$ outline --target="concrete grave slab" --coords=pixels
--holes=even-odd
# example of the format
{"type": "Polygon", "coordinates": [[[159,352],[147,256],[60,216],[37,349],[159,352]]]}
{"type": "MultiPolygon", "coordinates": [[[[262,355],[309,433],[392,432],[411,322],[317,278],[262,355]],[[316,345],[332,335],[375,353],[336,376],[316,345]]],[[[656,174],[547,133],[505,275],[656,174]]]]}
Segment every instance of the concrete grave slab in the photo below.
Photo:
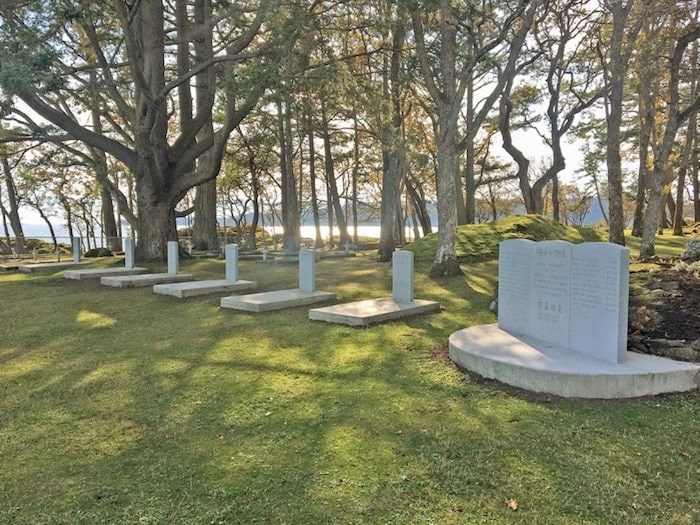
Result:
{"type": "Polygon", "coordinates": [[[125,251],[124,267],[80,270],[71,270],[63,272],[64,278],[75,280],[82,280],[95,279],[103,277],[122,276],[137,275],[144,274],[149,270],[146,268],[134,266],[134,243],[132,238],[124,238],[124,253],[125,251]]]}
{"type": "Polygon", "coordinates": [[[38,263],[22,265],[18,265],[18,271],[26,273],[31,273],[45,271],[52,271],[66,269],[89,264],[89,262],[82,261],[84,262],[64,262],[42,263],[38,263]]]}
{"type": "Polygon", "coordinates": [[[158,284],[182,282],[187,281],[192,281],[194,278],[192,274],[183,274],[158,273],[154,274],[129,275],[109,277],[102,277],[100,281],[102,285],[120,288],[127,288],[151,286],[158,284]]]}
{"type": "Polygon", "coordinates": [[[153,286],[153,292],[158,294],[171,296],[179,298],[186,298],[195,296],[249,290],[257,288],[257,283],[253,281],[240,280],[233,282],[223,279],[218,280],[202,280],[164,284],[158,284],[153,286]]]}
{"type": "Polygon", "coordinates": [[[392,255],[392,297],[365,300],[319,308],[311,309],[309,313],[309,319],[355,326],[363,326],[397,319],[409,316],[437,312],[441,309],[439,303],[432,301],[413,299],[413,279],[414,257],[412,252],[399,250],[392,255]]]}
{"type": "Polygon", "coordinates": [[[74,280],[84,280],[95,279],[105,277],[120,276],[137,275],[146,273],[149,269],[141,267],[133,267],[129,268],[123,267],[118,267],[114,268],[87,269],[81,270],[68,270],[63,273],[64,278],[74,280]]]}
{"type": "Polygon", "coordinates": [[[282,290],[226,297],[222,298],[220,305],[224,308],[255,312],[262,312],[302,306],[336,300],[336,294],[331,292],[317,291],[315,287],[315,251],[307,249],[301,249],[298,256],[299,264],[299,289],[282,290]]]}
{"type": "Polygon", "coordinates": [[[432,313],[441,310],[438,302],[423,300],[417,300],[401,303],[396,302],[392,296],[376,299],[371,299],[311,309],[309,313],[309,319],[356,326],[367,326],[372,324],[394,320],[408,316],[432,313]]]}
{"type": "MultiPolygon", "coordinates": [[[[168,241],[167,245],[168,269],[168,273],[144,274],[134,275],[110,276],[101,278],[101,284],[107,286],[122,288],[142,287],[160,284],[174,283],[192,281],[194,278],[192,274],[181,274],[177,273],[179,266],[179,243],[176,241],[168,241]]],[[[125,264],[133,264],[133,246],[127,243],[125,250],[128,257],[125,264]]]]}
{"type": "Polygon", "coordinates": [[[222,308],[226,308],[254,312],[263,312],[313,304],[321,302],[332,301],[336,299],[336,294],[331,292],[318,291],[306,292],[299,289],[290,289],[227,297],[222,298],[220,304],[222,308]]]}
{"type": "Polygon", "coordinates": [[[257,282],[242,280],[238,279],[238,246],[234,244],[227,244],[225,247],[225,279],[192,281],[178,283],[160,284],[153,286],[153,292],[158,294],[171,296],[179,298],[184,298],[202,295],[250,290],[257,288],[257,282]]]}

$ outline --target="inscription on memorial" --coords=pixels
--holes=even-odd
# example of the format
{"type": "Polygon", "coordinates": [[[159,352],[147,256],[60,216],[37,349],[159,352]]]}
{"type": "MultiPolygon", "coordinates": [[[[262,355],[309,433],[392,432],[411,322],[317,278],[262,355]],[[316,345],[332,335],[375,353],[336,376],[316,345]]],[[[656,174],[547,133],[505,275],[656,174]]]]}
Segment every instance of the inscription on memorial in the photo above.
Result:
{"type": "Polygon", "coordinates": [[[499,247],[499,258],[498,319],[500,328],[518,334],[528,334],[530,330],[530,292],[532,272],[531,263],[532,258],[531,253],[534,242],[529,240],[514,239],[503,241],[499,247]]]}
{"type": "Polygon", "coordinates": [[[628,271],[629,261],[627,248],[605,243],[586,243],[572,248],[571,293],[571,310],[577,314],[570,320],[570,348],[606,360],[618,362],[624,358],[626,347],[628,304],[628,271]]]}
{"type": "Polygon", "coordinates": [[[621,362],[626,354],[629,266],[629,252],[626,248],[607,243],[587,243],[576,245],[562,241],[546,241],[537,243],[524,240],[509,240],[501,243],[499,254],[499,327],[517,334],[525,335],[612,362],[621,362]]]}
{"type": "Polygon", "coordinates": [[[564,346],[568,345],[569,299],[570,266],[571,262],[571,244],[560,241],[546,241],[535,244],[533,251],[532,267],[531,324],[531,335],[547,342],[564,346]]]}

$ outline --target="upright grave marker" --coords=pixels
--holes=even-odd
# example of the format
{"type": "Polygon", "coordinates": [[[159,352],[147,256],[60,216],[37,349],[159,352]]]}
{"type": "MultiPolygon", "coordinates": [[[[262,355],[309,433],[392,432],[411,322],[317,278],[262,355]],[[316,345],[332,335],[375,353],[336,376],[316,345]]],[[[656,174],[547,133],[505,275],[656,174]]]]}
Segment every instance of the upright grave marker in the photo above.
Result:
{"type": "Polygon", "coordinates": [[[179,243],[176,241],[167,241],[167,273],[170,275],[177,275],[179,270],[179,243]]]}
{"type": "Polygon", "coordinates": [[[411,303],[414,299],[413,279],[414,271],[414,256],[413,252],[400,250],[394,252],[392,256],[392,292],[393,300],[397,303],[411,303]]]}
{"type": "Polygon", "coordinates": [[[81,253],[81,237],[72,237],[72,247],[73,263],[80,263],[81,253]]]}
{"type": "Polygon", "coordinates": [[[133,238],[128,237],[124,239],[125,265],[125,269],[133,269],[135,266],[135,244],[133,238]]]}
{"type": "Polygon", "coordinates": [[[315,290],[316,271],[315,273],[315,253],[313,250],[305,249],[300,249],[298,254],[299,260],[299,289],[303,292],[313,293],[315,290]]]}
{"type": "MultiPolygon", "coordinates": [[[[163,284],[190,281],[194,280],[192,274],[184,274],[178,273],[179,269],[179,243],[176,241],[168,241],[167,246],[167,273],[162,273],[103,276],[100,281],[102,285],[121,288],[151,286],[158,284],[163,284]]],[[[129,264],[126,260],[124,264],[129,264]]]]}
{"type": "Polygon", "coordinates": [[[238,281],[238,277],[239,273],[238,268],[238,264],[239,252],[238,245],[234,244],[226,244],[224,252],[225,254],[225,280],[230,283],[238,281]]]}
{"type": "Polygon", "coordinates": [[[220,303],[221,307],[226,308],[254,312],[262,312],[312,304],[325,301],[335,300],[335,293],[316,290],[315,279],[315,251],[307,249],[300,249],[298,257],[299,266],[298,270],[299,278],[299,289],[280,290],[235,296],[223,297],[220,303]]]}
{"type": "Polygon", "coordinates": [[[225,260],[225,278],[221,279],[166,283],[154,284],[153,289],[154,293],[182,298],[225,292],[234,292],[244,290],[252,289],[257,287],[257,283],[252,281],[240,280],[238,277],[239,273],[238,268],[238,246],[234,244],[228,244],[224,246],[225,260]]]}
{"type": "MultiPolygon", "coordinates": [[[[56,270],[74,267],[80,265],[89,264],[86,262],[81,262],[81,237],[71,237],[72,262],[61,262],[61,251],[59,247],[56,247],[56,262],[48,263],[22,264],[17,265],[18,270],[25,273],[29,273],[46,270],[56,270]]],[[[16,248],[13,248],[13,252],[16,256],[16,248]]]]}
{"type": "Polygon", "coordinates": [[[376,323],[393,320],[412,315],[431,313],[440,311],[440,304],[434,301],[414,299],[413,277],[414,273],[414,254],[409,251],[398,250],[392,254],[392,296],[375,299],[363,300],[320,308],[314,308],[309,311],[309,319],[344,324],[352,326],[365,326],[376,323]]]}
{"type": "Polygon", "coordinates": [[[69,270],[64,272],[64,279],[81,280],[96,279],[104,277],[112,277],[138,275],[147,272],[147,268],[135,267],[134,262],[134,241],[130,238],[124,238],[123,243],[125,256],[123,268],[104,268],[81,270],[69,270]]]}

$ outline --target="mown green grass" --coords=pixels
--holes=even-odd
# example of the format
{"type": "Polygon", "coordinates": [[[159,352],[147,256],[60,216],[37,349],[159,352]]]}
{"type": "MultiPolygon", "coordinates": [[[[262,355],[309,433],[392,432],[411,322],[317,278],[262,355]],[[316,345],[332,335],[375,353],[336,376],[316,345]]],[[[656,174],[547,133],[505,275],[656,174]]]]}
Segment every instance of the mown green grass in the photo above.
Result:
{"type": "MultiPolygon", "coordinates": [[[[218,298],[173,299],[152,294],[149,289],[119,290],[63,280],[59,274],[0,276],[0,523],[299,523],[572,523],[693,524],[700,520],[700,448],[698,394],[615,402],[566,400],[533,395],[460,373],[444,360],[448,336],[460,328],[496,320],[488,309],[497,268],[493,259],[463,265],[466,276],[433,280],[426,277],[430,261],[416,262],[416,295],[441,302],[443,313],[360,329],[309,321],[306,308],[257,315],[218,309],[218,298]],[[509,510],[505,499],[517,500],[518,511],[509,510]]],[[[317,265],[318,289],[336,291],[340,302],[390,294],[391,270],[367,252],[356,258],[324,260],[317,265]]],[[[296,286],[296,265],[243,261],[240,278],[258,280],[261,290],[296,286]]],[[[184,261],[181,268],[203,279],[223,275],[223,261],[184,261]]]]}

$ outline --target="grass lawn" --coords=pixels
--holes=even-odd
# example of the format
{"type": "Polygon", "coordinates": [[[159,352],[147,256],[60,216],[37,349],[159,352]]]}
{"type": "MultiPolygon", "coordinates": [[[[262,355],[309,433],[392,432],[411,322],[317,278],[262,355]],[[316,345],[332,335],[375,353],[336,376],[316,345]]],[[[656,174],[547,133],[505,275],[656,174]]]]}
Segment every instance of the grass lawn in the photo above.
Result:
{"type": "MultiPolygon", "coordinates": [[[[416,297],[438,300],[445,309],[439,314],[360,329],[309,321],[306,307],[258,315],[219,309],[216,296],[181,300],[155,295],[148,289],[121,290],[62,279],[61,274],[0,275],[0,523],[94,524],[351,523],[695,524],[700,520],[700,406],[698,393],[616,402],[567,400],[533,395],[460,373],[445,360],[448,335],[466,326],[496,321],[488,307],[495,282],[495,260],[464,263],[464,277],[435,280],[426,277],[430,262],[419,258],[416,265],[416,297]]],[[[390,295],[391,266],[375,262],[372,252],[354,258],[325,260],[316,265],[318,289],[338,292],[339,302],[390,295]]],[[[258,280],[261,291],[296,287],[296,265],[242,261],[240,278],[258,280]]],[[[183,261],[180,269],[208,279],[224,275],[223,261],[183,261]]]]}

